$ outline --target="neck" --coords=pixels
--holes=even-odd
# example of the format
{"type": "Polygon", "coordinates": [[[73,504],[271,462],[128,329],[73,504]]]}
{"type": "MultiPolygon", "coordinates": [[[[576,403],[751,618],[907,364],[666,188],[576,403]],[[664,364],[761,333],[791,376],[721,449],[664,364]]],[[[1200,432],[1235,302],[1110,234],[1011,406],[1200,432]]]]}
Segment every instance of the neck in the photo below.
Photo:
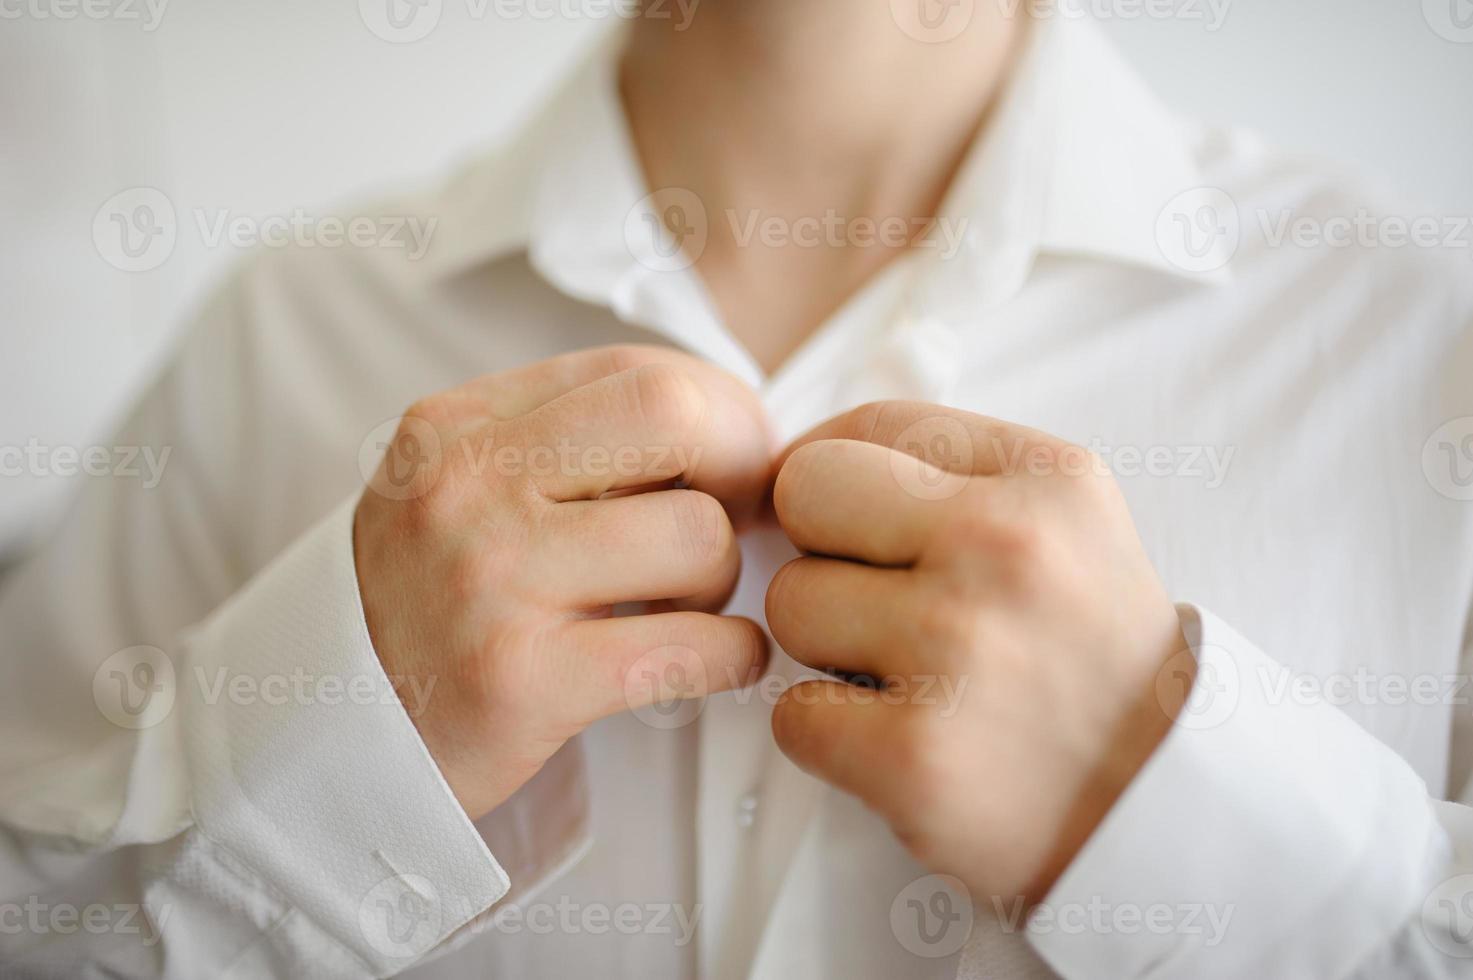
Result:
{"type": "Polygon", "coordinates": [[[696,193],[706,208],[711,235],[697,267],[729,325],[769,369],[787,354],[852,291],[906,246],[806,248],[753,242],[741,234],[752,219],[848,217],[925,219],[933,214],[1005,75],[1019,32],[1019,20],[1004,14],[1002,4],[978,3],[969,23],[945,43],[929,43],[923,23],[899,24],[891,10],[941,5],[935,0],[705,0],[686,17],[638,17],[622,64],[621,87],[638,152],[651,187],[683,187],[696,193]],[[788,309],[751,314],[753,292],[773,292],[776,285],[788,309]],[[773,276],[801,284],[788,289],[773,276]]]}

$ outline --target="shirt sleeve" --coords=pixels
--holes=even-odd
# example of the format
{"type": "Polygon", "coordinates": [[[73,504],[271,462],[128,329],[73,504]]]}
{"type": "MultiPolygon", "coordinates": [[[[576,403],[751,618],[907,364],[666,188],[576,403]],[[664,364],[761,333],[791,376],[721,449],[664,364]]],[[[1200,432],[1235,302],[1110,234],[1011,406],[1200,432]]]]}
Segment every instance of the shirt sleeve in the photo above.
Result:
{"type": "Polygon", "coordinates": [[[1239,978],[1247,976],[1349,978],[1466,976],[1473,967],[1473,810],[1431,798],[1424,783],[1403,759],[1330,704],[1285,694],[1292,675],[1210,613],[1185,605],[1178,610],[1199,667],[1191,698],[1173,730],[1042,904],[1029,916],[1028,935],[1037,952],[1064,978],[1239,978]]]}
{"type": "MultiPolygon", "coordinates": [[[[434,691],[385,676],[369,638],[359,597],[352,545],[353,499],[343,500],[308,530],[286,532],[270,524],[277,479],[258,479],[259,467],[293,452],[261,453],[267,437],[251,427],[271,373],[293,368],[277,351],[260,349],[236,283],[208,309],[178,359],[115,438],[115,445],[161,465],[88,481],[57,534],[4,580],[0,609],[0,961],[28,976],[75,976],[94,968],[113,976],[384,976],[461,942],[511,884],[487,843],[498,839],[467,819],[420,739],[410,716],[434,691]],[[269,561],[249,557],[268,531],[296,541],[269,561]]],[[[539,873],[546,862],[509,844],[503,861],[514,875],[539,873]]],[[[554,828],[569,841],[580,829],[571,817],[554,828]]],[[[523,812],[510,814],[519,827],[538,823],[523,812]]]]}

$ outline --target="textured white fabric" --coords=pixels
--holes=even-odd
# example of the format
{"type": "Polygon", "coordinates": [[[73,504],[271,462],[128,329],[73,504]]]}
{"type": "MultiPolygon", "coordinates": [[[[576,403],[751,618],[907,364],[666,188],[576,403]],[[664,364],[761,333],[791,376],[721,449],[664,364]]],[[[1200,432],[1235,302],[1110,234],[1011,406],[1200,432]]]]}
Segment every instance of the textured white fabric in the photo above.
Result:
{"type": "MultiPolygon", "coordinates": [[[[202,312],[185,348],[114,441],[172,452],[157,486],[121,477],[90,484],[59,535],[4,583],[0,703],[0,954],[30,975],[76,976],[85,962],[140,976],[568,976],[1101,977],[1365,976],[1455,974],[1468,923],[1455,880],[1473,843],[1464,797],[1469,761],[1462,655],[1473,576],[1473,505],[1460,498],[1465,471],[1437,469],[1473,409],[1473,303],[1466,259],[1420,248],[1312,247],[1273,240],[1279,215],[1327,221],[1373,203],[1240,135],[1183,124],[1164,111],[1083,23],[1043,24],[941,212],[966,230],[955,256],[920,250],[880,275],[769,378],[724,328],[689,269],[662,270],[638,235],[643,187],[601,51],[509,145],[434,193],[386,208],[439,220],[426,257],[376,248],[263,252],[202,312]],[[938,906],[930,883],[873,814],[794,769],[772,748],[765,692],[710,698],[697,723],[666,731],[627,715],[598,724],[473,832],[433,765],[377,665],[354,588],[348,509],[392,419],[417,396],[563,351],[618,341],[673,342],[715,361],[756,386],[785,436],[872,397],[923,398],[1021,422],[1096,448],[1113,463],[1156,567],[1181,607],[1203,657],[1197,702],[1026,927],[1002,896],[938,906]],[[1204,212],[1172,204],[1206,186],[1235,205],[1239,242],[1181,249],[1204,212]],[[147,929],[72,929],[26,909],[144,905],[147,929]],[[1371,696],[1337,697],[1340,678],[1434,682],[1432,702],[1374,683],[1371,696]],[[342,685],[266,700],[297,674],[342,685]],[[1215,717],[1217,682],[1233,669],[1239,682],[1227,713],[1215,717]],[[1281,667],[1320,683],[1286,688],[1274,681],[1281,667]],[[1170,913],[1165,932],[1140,925],[1157,904],[1170,913]],[[341,704],[356,679],[368,698],[341,704]]],[[[760,617],[766,582],[792,548],[770,531],[748,535],[734,611],[760,617]]]]}

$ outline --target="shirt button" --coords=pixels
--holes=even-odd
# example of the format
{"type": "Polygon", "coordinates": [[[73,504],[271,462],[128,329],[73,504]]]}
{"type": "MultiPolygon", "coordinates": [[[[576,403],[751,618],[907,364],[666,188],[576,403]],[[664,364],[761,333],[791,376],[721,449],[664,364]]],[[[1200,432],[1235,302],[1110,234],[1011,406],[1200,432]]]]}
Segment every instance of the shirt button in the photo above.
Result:
{"type": "Polygon", "coordinates": [[[736,824],[743,829],[749,828],[754,824],[759,806],[759,799],[755,794],[749,793],[744,795],[738,800],[736,810],[736,824]]]}

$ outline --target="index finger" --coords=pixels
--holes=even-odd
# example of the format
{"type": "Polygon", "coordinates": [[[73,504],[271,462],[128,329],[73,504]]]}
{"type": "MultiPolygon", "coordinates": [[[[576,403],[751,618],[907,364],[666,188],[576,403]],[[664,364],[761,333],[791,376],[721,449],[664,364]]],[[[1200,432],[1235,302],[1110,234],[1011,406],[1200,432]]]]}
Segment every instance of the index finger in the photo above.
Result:
{"type": "Polygon", "coordinates": [[[753,512],[765,496],[773,445],[766,415],[758,395],[733,376],[726,382],[714,376],[717,370],[706,365],[703,371],[666,364],[647,364],[579,387],[506,424],[513,443],[556,463],[533,473],[542,494],[559,501],[596,499],[607,493],[674,481],[709,494],[726,505],[734,524],[753,512]]]}
{"type": "Polygon", "coordinates": [[[969,475],[995,475],[1011,471],[1024,464],[1032,447],[1060,445],[1059,440],[1045,433],[1016,424],[941,405],[908,401],[885,401],[866,404],[828,420],[798,438],[784,450],[778,464],[779,471],[794,451],[810,443],[823,440],[848,440],[872,443],[888,447],[948,472],[969,475]]]}
{"type": "Polygon", "coordinates": [[[604,378],[650,364],[669,364],[691,371],[710,383],[728,386],[737,379],[721,377],[726,373],[682,350],[652,345],[626,344],[580,349],[496,373],[475,378],[460,386],[460,392],[482,404],[498,419],[507,420],[529,413],[569,392],[604,378]]]}

